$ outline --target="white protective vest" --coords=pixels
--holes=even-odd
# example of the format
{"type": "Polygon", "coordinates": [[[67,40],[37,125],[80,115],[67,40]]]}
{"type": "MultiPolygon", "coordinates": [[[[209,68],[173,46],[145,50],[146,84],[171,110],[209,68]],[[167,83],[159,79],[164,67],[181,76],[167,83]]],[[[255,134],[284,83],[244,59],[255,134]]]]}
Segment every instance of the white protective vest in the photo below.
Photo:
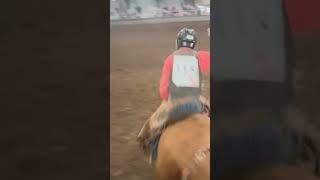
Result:
{"type": "Polygon", "coordinates": [[[174,53],[173,60],[173,65],[171,75],[170,88],[169,86],[170,94],[171,98],[175,99],[177,98],[181,98],[186,96],[190,96],[199,97],[201,92],[201,74],[198,60],[196,51],[186,52],[181,51],[177,51],[174,53]]]}

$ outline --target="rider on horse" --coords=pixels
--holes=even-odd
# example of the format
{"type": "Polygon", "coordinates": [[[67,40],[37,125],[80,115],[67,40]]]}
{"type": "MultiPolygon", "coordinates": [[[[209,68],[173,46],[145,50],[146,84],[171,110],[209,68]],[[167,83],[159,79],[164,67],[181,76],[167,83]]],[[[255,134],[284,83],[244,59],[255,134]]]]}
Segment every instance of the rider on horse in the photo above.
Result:
{"type": "MultiPolygon", "coordinates": [[[[209,104],[201,95],[201,75],[210,72],[210,52],[204,51],[197,51],[194,49],[197,42],[197,38],[194,29],[184,28],[179,31],[176,40],[176,51],[167,57],[163,68],[161,81],[160,84],[160,95],[162,99],[162,103],[150,119],[146,121],[138,136],[138,140],[148,156],[150,155],[150,144],[160,134],[164,127],[168,125],[170,111],[179,104],[187,102],[189,100],[198,100],[202,105],[202,110],[209,114],[209,104]]],[[[210,37],[209,30],[208,30],[208,34],[210,37]]]]}

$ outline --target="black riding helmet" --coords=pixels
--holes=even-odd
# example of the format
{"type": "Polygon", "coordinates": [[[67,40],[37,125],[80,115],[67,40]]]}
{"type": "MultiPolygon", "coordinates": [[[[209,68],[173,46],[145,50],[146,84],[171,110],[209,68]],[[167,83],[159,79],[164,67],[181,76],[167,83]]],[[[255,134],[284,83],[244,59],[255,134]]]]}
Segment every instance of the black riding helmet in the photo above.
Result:
{"type": "Polygon", "coordinates": [[[197,41],[196,35],[194,30],[192,29],[187,28],[183,28],[178,32],[176,40],[176,48],[179,49],[182,47],[187,47],[193,49],[194,49],[195,46],[197,41]]]}

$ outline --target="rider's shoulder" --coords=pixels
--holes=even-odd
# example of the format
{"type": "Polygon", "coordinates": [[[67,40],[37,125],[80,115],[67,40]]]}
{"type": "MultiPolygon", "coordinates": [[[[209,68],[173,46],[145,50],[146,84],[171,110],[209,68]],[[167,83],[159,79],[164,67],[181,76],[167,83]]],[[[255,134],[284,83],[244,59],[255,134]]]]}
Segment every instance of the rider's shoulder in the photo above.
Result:
{"type": "Polygon", "coordinates": [[[174,54],[173,53],[171,54],[166,57],[166,61],[167,61],[173,58],[174,54]]]}
{"type": "Polygon", "coordinates": [[[166,64],[172,62],[173,60],[173,56],[175,55],[171,54],[167,56],[165,60],[165,62],[166,64]]]}

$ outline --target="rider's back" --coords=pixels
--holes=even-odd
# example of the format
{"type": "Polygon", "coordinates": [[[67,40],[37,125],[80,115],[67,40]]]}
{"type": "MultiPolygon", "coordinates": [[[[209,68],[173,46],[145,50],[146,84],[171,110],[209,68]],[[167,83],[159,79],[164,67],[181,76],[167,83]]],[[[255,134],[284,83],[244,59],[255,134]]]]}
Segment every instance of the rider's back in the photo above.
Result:
{"type": "Polygon", "coordinates": [[[175,55],[179,54],[180,55],[189,55],[189,56],[193,55],[197,59],[199,67],[199,70],[201,74],[205,74],[210,72],[210,53],[205,51],[198,51],[198,52],[190,48],[183,47],[178,50],[173,53],[173,54],[169,55],[166,59],[163,67],[162,74],[160,82],[160,96],[163,100],[167,100],[169,97],[171,93],[180,94],[182,93],[180,92],[172,92],[172,90],[174,91],[172,87],[172,82],[171,84],[173,67],[174,65],[175,55]]]}

